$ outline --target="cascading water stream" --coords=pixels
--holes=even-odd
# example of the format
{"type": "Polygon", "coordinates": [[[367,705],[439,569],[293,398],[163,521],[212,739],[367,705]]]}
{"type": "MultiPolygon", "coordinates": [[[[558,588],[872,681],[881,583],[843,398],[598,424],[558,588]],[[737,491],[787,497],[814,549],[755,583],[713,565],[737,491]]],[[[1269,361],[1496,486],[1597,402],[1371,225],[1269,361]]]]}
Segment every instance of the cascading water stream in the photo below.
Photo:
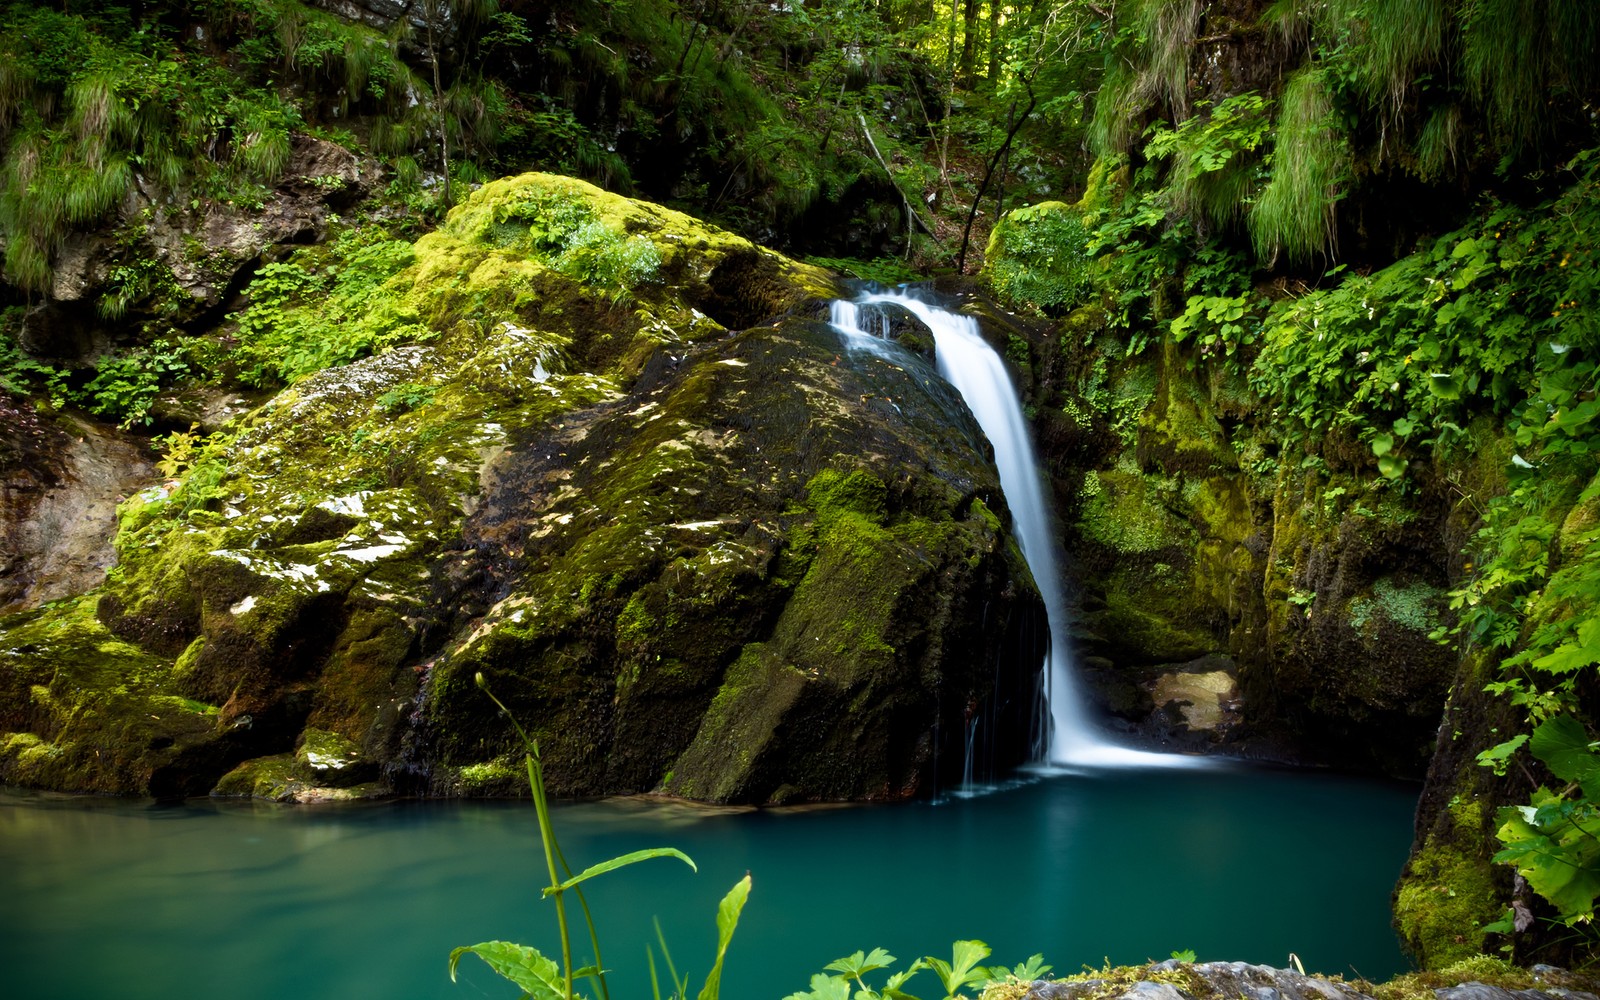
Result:
{"type": "Polygon", "coordinates": [[[902,292],[866,294],[854,302],[835,302],[830,319],[850,350],[867,350],[880,355],[889,345],[881,338],[887,331],[887,319],[878,313],[878,335],[865,328],[863,306],[896,305],[920,319],[934,335],[938,373],[959,392],[993,446],[1002,490],[1012,515],[1015,534],[1046,608],[1050,639],[1045,682],[1051,722],[1046,761],[1074,767],[1188,767],[1200,765],[1202,758],[1137,751],[1109,741],[1086,714],[1071,662],[1063,595],[1051,529],[1052,519],[1019,400],[1000,357],[980,335],[976,320],[926,303],[902,292]]]}

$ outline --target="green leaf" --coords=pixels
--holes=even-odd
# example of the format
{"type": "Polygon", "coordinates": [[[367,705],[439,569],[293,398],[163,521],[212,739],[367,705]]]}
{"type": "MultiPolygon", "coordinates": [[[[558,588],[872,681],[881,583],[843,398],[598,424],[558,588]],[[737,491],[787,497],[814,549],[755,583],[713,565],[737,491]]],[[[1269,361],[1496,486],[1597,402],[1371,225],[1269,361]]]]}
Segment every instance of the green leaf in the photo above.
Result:
{"type": "Polygon", "coordinates": [[[1404,473],[1406,466],[1405,461],[1393,455],[1386,455],[1379,458],[1378,463],[1380,473],[1390,479],[1398,478],[1404,473]]]}
{"type": "Polygon", "coordinates": [[[1394,435],[1386,433],[1381,433],[1373,438],[1371,445],[1373,453],[1380,458],[1389,455],[1393,449],[1394,445],[1394,435]]]}
{"type": "Polygon", "coordinates": [[[785,998],[785,1000],[850,1000],[850,982],[844,976],[829,976],[822,973],[815,973],[810,980],[811,991],[807,992],[797,992],[785,998]]]}
{"type": "Polygon", "coordinates": [[[838,972],[848,977],[857,979],[868,973],[889,967],[897,960],[883,948],[874,948],[869,955],[859,950],[851,955],[837,960],[825,966],[825,970],[838,972]]]}
{"type": "Polygon", "coordinates": [[[717,913],[718,943],[715,961],[703,987],[698,996],[698,1000],[717,1000],[720,989],[720,978],[725,956],[751,888],[752,878],[747,873],[728,893],[719,904],[717,913]]]}
{"type": "Polygon", "coordinates": [[[1523,745],[1529,741],[1529,734],[1519,734],[1510,740],[1501,743],[1494,747],[1479,753],[1476,758],[1479,765],[1492,768],[1496,775],[1504,775],[1509,758],[1523,745]]]}
{"type": "Polygon", "coordinates": [[[558,887],[544,887],[543,894],[547,896],[553,895],[559,891],[564,891],[586,880],[632,864],[658,857],[674,857],[680,859],[692,869],[697,871],[697,866],[686,854],[674,848],[653,848],[633,852],[596,864],[563,882],[558,887]]]}
{"type": "Polygon", "coordinates": [[[1459,398],[1461,391],[1459,380],[1451,373],[1431,373],[1429,377],[1429,389],[1435,397],[1447,400],[1454,400],[1459,398]]]}
{"type": "Polygon", "coordinates": [[[1570,715],[1560,715],[1548,719],[1533,731],[1530,747],[1532,753],[1550,769],[1551,773],[1562,780],[1582,786],[1585,796],[1591,799],[1600,799],[1600,760],[1583,725],[1570,715]]]}
{"type": "Polygon", "coordinates": [[[1555,674],[1569,673],[1600,661],[1600,618],[1589,618],[1578,626],[1576,638],[1563,643],[1551,652],[1532,661],[1532,667],[1555,674]]]}
{"type": "Polygon", "coordinates": [[[456,980],[457,965],[462,955],[469,953],[477,955],[498,974],[516,985],[535,1000],[562,1000],[565,987],[561,971],[556,963],[531,947],[502,941],[492,941],[454,949],[449,956],[449,970],[452,983],[456,980]]]}
{"type": "Polygon", "coordinates": [[[983,970],[977,967],[979,962],[988,957],[991,952],[989,947],[980,940],[962,940],[954,943],[952,961],[948,963],[931,956],[925,959],[929,967],[938,975],[946,990],[947,997],[954,997],[963,987],[983,979],[983,970]]]}
{"type": "Polygon", "coordinates": [[[929,967],[923,959],[917,959],[906,969],[891,975],[887,981],[880,995],[885,1000],[918,1000],[918,998],[902,990],[902,986],[917,973],[929,967]]]}
{"type": "Polygon", "coordinates": [[[1600,895],[1600,850],[1596,848],[1596,826],[1591,807],[1587,825],[1575,820],[1562,820],[1556,828],[1543,828],[1535,822],[1538,812],[1531,806],[1502,808],[1499,816],[1503,824],[1496,835],[1507,847],[1493,856],[1494,862],[1512,864],[1537,892],[1557,908],[1569,926],[1592,917],[1596,897],[1600,895]]]}

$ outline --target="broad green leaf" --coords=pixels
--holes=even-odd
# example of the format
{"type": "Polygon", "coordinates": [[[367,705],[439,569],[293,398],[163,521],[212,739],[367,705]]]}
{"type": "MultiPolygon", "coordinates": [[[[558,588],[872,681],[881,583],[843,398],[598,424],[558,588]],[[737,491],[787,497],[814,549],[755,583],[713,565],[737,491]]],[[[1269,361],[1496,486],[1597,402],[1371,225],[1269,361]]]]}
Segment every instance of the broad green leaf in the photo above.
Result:
{"type": "Polygon", "coordinates": [[[849,980],[842,976],[831,976],[821,973],[816,973],[811,978],[809,992],[797,992],[788,996],[784,1000],[850,1000],[851,990],[849,980]]]}
{"type": "Polygon", "coordinates": [[[556,963],[533,948],[509,942],[493,941],[454,949],[449,956],[449,970],[452,983],[456,980],[457,965],[462,955],[469,953],[477,955],[498,974],[510,981],[536,1000],[562,1000],[565,989],[562,973],[556,963]]]}
{"type": "Polygon", "coordinates": [[[1550,653],[1533,660],[1531,665],[1538,669],[1557,674],[1569,673],[1600,661],[1600,618],[1590,618],[1578,626],[1576,637],[1562,644],[1550,653]]]}
{"type": "Polygon", "coordinates": [[[1394,446],[1394,439],[1393,434],[1383,433],[1374,437],[1371,443],[1373,452],[1376,456],[1381,457],[1389,455],[1394,446]]]}
{"type": "Polygon", "coordinates": [[[1379,458],[1378,462],[1379,472],[1387,478],[1394,479],[1400,477],[1405,471],[1406,465],[1405,461],[1393,455],[1386,455],[1379,458]]]}
{"type": "Polygon", "coordinates": [[[559,891],[563,891],[591,878],[636,863],[658,857],[674,857],[680,859],[692,869],[697,871],[697,866],[686,854],[674,848],[652,848],[629,853],[594,865],[561,883],[559,887],[545,887],[542,894],[549,896],[559,891]]]}
{"type": "Polygon", "coordinates": [[[1415,423],[1408,418],[1399,418],[1393,422],[1393,429],[1394,433],[1403,437],[1409,436],[1415,428],[1415,423]]]}
{"type": "Polygon", "coordinates": [[[751,876],[747,873],[726,895],[719,904],[716,919],[718,931],[718,944],[714,963],[703,987],[698,996],[698,1000],[717,1000],[720,989],[720,978],[725,956],[751,888],[752,882],[751,876]]]}
{"type": "Polygon", "coordinates": [[[1562,780],[1582,786],[1585,796],[1593,800],[1600,800],[1600,755],[1596,754],[1588,734],[1581,723],[1569,715],[1560,715],[1548,719],[1533,731],[1530,747],[1532,753],[1550,769],[1551,773],[1562,780]]]}
{"type": "Polygon", "coordinates": [[[982,978],[982,969],[974,971],[978,964],[992,952],[984,942],[977,940],[962,940],[954,943],[952,961],[948,963],[931,956],[925,959],[929,967],[938,975],[946,989],[947,997],[953,997],[964,987],[982,978]]]}
{"type": "Polygon", "coordinates": [[[897,960],[883,948],[874,948],[870,955],[859,950],[851,955],[828,964],[823,969],[837,972],[852,978],[859,978],[868,973],[889,967],[897,960]]]}
{"type": "Polygon", "coordinates": [[[1433,395],[1441,399],[1450,400],[1458,399],[1461,393],[1461,386],[1457,377],[1449,373],[1430,373],[1429,380],[1429,388],[1433,395]]]}

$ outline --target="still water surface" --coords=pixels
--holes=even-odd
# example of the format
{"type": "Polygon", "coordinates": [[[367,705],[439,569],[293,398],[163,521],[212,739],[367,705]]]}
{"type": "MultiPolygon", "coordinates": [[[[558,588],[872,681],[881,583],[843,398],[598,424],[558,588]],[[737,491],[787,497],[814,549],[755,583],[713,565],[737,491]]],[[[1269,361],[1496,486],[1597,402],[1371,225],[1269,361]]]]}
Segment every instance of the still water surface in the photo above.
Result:
{"type": "MultiPolygon", "coordinates": [[[[715,902],[748,869],[755,885],[729,956],[722,993],[727,1000],[775,1000],[806,986],[810,973],[852,950],[882,946],[901,957],[943,953],[956,938],[985,939],[1008,965],[1041,951],[1062,975],[1088,964],[1139,962],[1191,948],[1203,959],[1239,959],[1283,965],[1294,951],[1309,970],[1386,977],[1405,968],[1388,921],[1388,896],[1409,844],[1416,787],[1325,774],[1242,770],[1055,776],[970,800],[814,811],[721,813],[637,801],[572,804],[554,810],[558,833],[574,868],[645,846],[678,846],[700,863],[698,875],[676,861],[656,859],[590,883],[617,1000],[650,995],[643,951],[659,916],[678,965],[697,992],[713,947],[715,902]]],[[[531,805],[511,803],[400,803],[354,807],[297,807],[199,802],[174,806],[2,794],[0,808],[0,994],[13,998],[226,996],[233,1000],[515,997],[515,991],[468,955],[458,985],[446,976],[446,954],[456,945],[506,938],[557,952],[552,905],[537,898],[543,865],[531,805]]],[[[930,973],[910,984],[919,995],[938,991],[930,973]]]]}

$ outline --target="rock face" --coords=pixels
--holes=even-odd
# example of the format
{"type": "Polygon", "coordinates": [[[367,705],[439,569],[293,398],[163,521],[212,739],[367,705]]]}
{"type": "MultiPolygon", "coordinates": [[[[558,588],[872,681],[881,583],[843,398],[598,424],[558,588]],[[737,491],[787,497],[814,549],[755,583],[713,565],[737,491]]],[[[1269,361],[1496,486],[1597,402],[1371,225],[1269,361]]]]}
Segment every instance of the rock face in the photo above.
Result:
{"type": "Polygon", "coordinates": [[[154,473],[146,448],[126,436],[89,422],[42,419],[28,404],[0,391],[0,614],[29,610],[47,601],[68,597],[98,585],[115,558],[110,542],[116,530],[116,505],[136,487],[148,482],[154,473]]]}
{"type": "Polygon", "coordinates": [[[283,181],[256,206],[210,200],[185,207],[151,199],[139,185],[132,188],[120,211],[120,226],[113,232],[76,232],[56,256],[51,295],[28,311],[19,341],[33,356],[69,360],[87,359],[108,349],[120,330],[131,328],[136,320],[149,318],[167,325],[191,323],[219,306],[269,249],[279,245],[309,243],[323,238],[331,215],[362,197],[378,179],[378,166],[333,143],[303,134],[294,135],[283,181]],[[107,303],[121,302],[121,309],[133,306],[150,311],[149,316],[107,313],[107,303]],[[116,272],[137,272],[133,280],[116,272]]]}
{"type": "Polygon", "coordinates": [[[415,247],[415,262],[377,292],[369,311],[407,325],[413,343],[302,380],[212,439],[178,484],[152,484],[123,506],[116,572],[100,594],[1,625],[0,780],[49,787],[182,794],[348,797],[374,793],[517,794],[523,747],[474,681],[479,674],[539,745],[555,794],[660,791],[714,801],[758,802],[907,797],[960,774],[963,723],[975,711],[995,716],[997,766],[1022,760],[1037,665],[1037,596],[1003,525],[1006,511],[982,436],[953,392],[918,358],[852,358],[816,315],[832,279],[686,217],[560,177],[528,175],[486,185],[415,247]],[[88,709],[111,686],[122,701],[88,709]]]}

